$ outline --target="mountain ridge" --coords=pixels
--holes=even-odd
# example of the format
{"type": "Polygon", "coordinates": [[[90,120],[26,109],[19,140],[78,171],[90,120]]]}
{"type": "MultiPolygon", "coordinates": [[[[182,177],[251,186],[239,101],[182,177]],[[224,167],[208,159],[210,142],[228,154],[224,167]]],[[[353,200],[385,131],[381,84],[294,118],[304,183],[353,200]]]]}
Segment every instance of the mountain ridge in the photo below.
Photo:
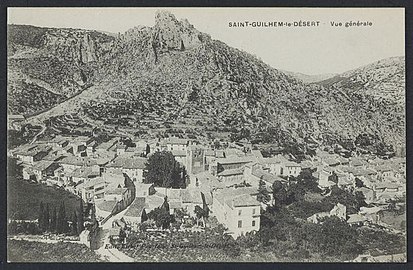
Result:
{"type": "MultiPolygon", "coordinates": [[[[265,142],[301,141],[308,136],[314,136],[330,143],[340,139],[349,137],[354,138],[361,132],[378,133],[383,140],[390,143],[399,143],[404,141],[403,126],[388,118],[396,113],[404,122],[404,116],[378,101],[370,100],[372,91],[367,89],[368,94],[351,92],[344,84],[324,85],[317,83],[309,85],[272,67],[250,54],[231,47],[197,30],[186,20],[178,21],[172,13],[159,12],[155,16],[155,23],[153,27],[142,26],[133,28],[115,37],[107,37],[92,36],[88,39],[86,34],[79,34],[75,43],[80,53],[61,48],[68,44],[58,38],[52,40],[52,45],[57,43],[56,48],[49,51],[56,55],[72,52],[68,58],[62,57],[63,64],[67,62],[86,73],[87,79],[85,83],[90,83],[94,85],[72,100],[60,110],[77,112],[94,121],[98,121],[99,113],[115,119],[123,114],[140,126],[143,120],[158,118],[160,122],[185,123],[217,131],[229,130],[238,131],[245,129],[251,130],[253,139],[265,142]],[[86,48],[82,54],[82,43],[86,48]]],[[[42,120],[59,112],[59,107],[46,114],[40,114],[37,118],[42,120]]],[[[394,77],[400,80],[404,78],[394,77]]]]}

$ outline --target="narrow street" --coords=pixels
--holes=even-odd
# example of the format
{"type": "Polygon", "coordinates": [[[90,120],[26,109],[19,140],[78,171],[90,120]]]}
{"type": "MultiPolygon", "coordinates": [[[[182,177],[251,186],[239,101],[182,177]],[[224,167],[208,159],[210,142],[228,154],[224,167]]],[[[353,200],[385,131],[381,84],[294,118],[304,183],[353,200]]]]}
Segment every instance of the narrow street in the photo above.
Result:
{"type": "Polygon", "coordinates": [[[111,227],[112,229],[112,224],[114,220],[121,219],[129,208],[130,206],[127,207],[127,208],[115,215],[108,219],[105,223],[101,225],[102,230],[100,233],[101,240],[100,238],[99,241],[101,245],[95,252],[103,258],[111,262],[134,262],[134,259],[119,251],[118,249],[114,248],[107,249],[104,247],[108,244],[110,244],[109,239],[109,231],[111,227]]]}

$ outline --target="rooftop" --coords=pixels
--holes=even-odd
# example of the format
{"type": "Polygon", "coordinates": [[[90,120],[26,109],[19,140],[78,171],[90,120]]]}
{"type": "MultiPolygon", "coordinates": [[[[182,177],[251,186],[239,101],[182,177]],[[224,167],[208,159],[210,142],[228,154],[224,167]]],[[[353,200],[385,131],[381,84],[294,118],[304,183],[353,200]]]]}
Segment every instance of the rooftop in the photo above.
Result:
{"type": "Polygon", "coordinates": [[[120,168],[129,169],[145,169],[147,160],[146,158],[131,156],[133,157],[129,157],[119,156],[110,162],[107,166],[108,167],[120,168]]]}
{"type": "Polygon", "coordinates": [[[110,212],[111,212],[117,203],[117,201],[103,201],[99,203],[95,206],[98,208],[103,211],[110,212]]]}
{"type": "Polygon", "coordinates": [[[254,198],[250,195],[246,194],[243,194],[230,199],[226,200],[226,203],[231,207],[239,207],[256,206],[260,206],[260,202],[259,202],[254,198]]]}
{"type": "Polygon", "coordinates": [[[141,217],[141,216],[143,209],[147,206],[145,197],[136,197],[135,199],[129,207],[127,211],[125,212],[125,216],[136,217],[141,217]]]}
{"type": "Polygon", "coordinates": [[[250,156],[250,157],[245,156],[243,157],[238,157],[232,156],[228,158],[219,158],[217,159],[217,163],[222,164],[232,164],[247,163],[251,162],[255,160],[255,158],[250,156]]]}
{"type": "Polygon", "coordinates": [[[240,168],[238,168],[225,170],[217,174],[217,176],[225,176],[238,175],[242,175],[244,171],[244,168],[242,167],[240,168]]]}

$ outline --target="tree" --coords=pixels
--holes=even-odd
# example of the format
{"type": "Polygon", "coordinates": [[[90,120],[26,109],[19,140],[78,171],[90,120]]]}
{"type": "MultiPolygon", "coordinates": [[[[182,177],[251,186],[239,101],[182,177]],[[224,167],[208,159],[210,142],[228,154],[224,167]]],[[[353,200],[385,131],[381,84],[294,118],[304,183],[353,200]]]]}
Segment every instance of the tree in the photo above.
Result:
{"type": "Polygon", "coordinates": [[[355,186],[358,188],[364,187],[364,184],[362,180],[356,177],[355,180],[355,186]]]}
{"type": "Polygon", "coordinates": [[[287,200],[287,192],[283,185],[280,181],[275,181],[272,186],[273,195],[274,205],[276,208],[280,208],[282,206],[286,204],[287,200]]]}
{"type": "Polygon", "coordinates": [[[201,195],[203,203],[203,207],[201,208],[200,206],[196,205],[194,209],[194,213],[196,214],[197,220],[197,224],[200,219],[202,219],[204,227],[206,223],[206,219],[210,216],[209,215],[210,210],[207,204],[205,199],[205,195],[201,192],[201,195]]]}
{"type": "Polygon", "coordinates": [[[147,213],[146,212],[144,208],[141,215],[141,223],[147,221],[148,219],[147,213]]]}
{"type": "Polygon", "coordinates": [[[188,97],[188,101],[190,102],[194,102],[198,100],[199,96],[199,90],[197,88],[193,87],[192,86],[192,90],[188,97]]]}
{"type": "Polygon", "coordinates": [[[169,213],[170,211],[169,204],[167,198],[167,196],[165,196],[164,199],[164,201],[162,205],[161,204],[161,209],[169,213]]]}
{"type": "Polygon", "coordinates": [[[83,200],[80,200],[79,212],[77,216],[77,231],[79,235],[84,229],[84,215],[83,211],[84,207],[83,204],[83,200]]]}
{"type": "Polygon", "coordinates": [[[175,159],[171,152],[157,152],[150,156],[146,165],[147,174],[145,178],[145,183],[153,183],[157,186],[171,188],[186,188],[186,172],[185,168],[180,165],[175,159]]]}
{"type": "Polygon", "coordinates": [[[63,202],[61,202],[57,216],[56,225],[56,229],[57,233],[64,233],[68,232],[68,225],[67,220],[65,207],[63,202]]]}
{"type": "Polygon", "coordinates": [[[358,191],[353,194],[353,193],[347,190],[341,189],[336,186],[332,186],[330,196],[324,198],[323,201],[325,204],[329,204],[332,206],[337,204],[338,203],[345,205],[349,214],[354,214],[358,212],[361,206],[365,206],[364,196],[362,192],[358,191]]]}
{"type": "Polygon", "coordinates": [[[337,256],[344,254],[356,255],[361,253],[362,249],[360,245],[357,242],[358,234],[356,230],[348,225],[346,222],[341,220],[337,217],[333,216],[325,219],[321,225],[321,229],[318,236],[320,240],[316,243],[323,252],[328,255],[337,256]]]}
{"type": "Polygon", "coordinates": [[[194,209],[194,212],[197,218],[197,225],[199,225],[199,220],[203,218],[204,214],[204,210],[198,205],[196,205],[194,209]]]}
{"type": "Polygon", "coordinates": [[[148,218],[154,220],[157,227],[161,227],[164,229],[165,229],[169,228],[170,224],[172,221],[173,220],[172,217],[169,212],[166,211],[166,208],[160,207],[158,207],[148,213],[148,218]]]}
{"type": "Polygon", "coordinates": [[[45,225],[45,210],[43,204],[43,202],[40,203],[39,213],[38,220],[39,228],[43,233],[46,230],[45,225]]]}
{"type": "Polygon", "coordinates": [[[271,198],[267,189],[266,184],[263,180],[264,179],[260,179],[259,183],[257,199],[258,201],[263,203],[266,204],[270,201],[271,198]]]}
{"type": "Polygon", "coordinates": [[[57,228],[57,217],[58,219],[56,209],[54,206],[53,209],[51,213],[50,224],[50,229],[49,227],[50,232],[56,232],[57,228]]]}
{"type": "Polygon", "coordinates": [[[77,215],[75,210],[71,218],[72,222],[70,229],[71,235],[79,235],[79,233],[77,229],[77,224],[78,220],[77,215]]]}
{"type": "Polygon", "coordinates": [[[48,202],[46,205],[44,217],[44,226],[45,230],[50,230],[50,208],[48,202]]]}

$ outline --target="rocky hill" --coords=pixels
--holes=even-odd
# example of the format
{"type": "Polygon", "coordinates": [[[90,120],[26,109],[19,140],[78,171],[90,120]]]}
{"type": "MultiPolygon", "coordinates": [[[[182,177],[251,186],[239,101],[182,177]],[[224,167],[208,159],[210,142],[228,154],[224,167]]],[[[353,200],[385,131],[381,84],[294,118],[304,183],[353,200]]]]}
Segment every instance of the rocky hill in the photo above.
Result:
{"type": "Polygon", "coordinates": [[[96,68],[95,64],[108,50],[114,38],[108,35],[94,31],[71,29],[43,28],[25,25],[8,25],[8,46],[7,50],[8,60],[8,84],[9,104],[8,108],[9,112],[28,114],[56,105],[66,98],[74,95],[93,82],[93,73],[96,68]]]}
{"type": "Polygon", "coordinates": [[[373,63],[344,73],[319,82],[320,85],[327,87],[332,87],[344,89],[347,92],[364,94],[372,97],[378,100],[385,100],[390,103],[394,102],[398,104],[404,105],[405,99],[405,57],[391,57],[373,63]]]}
{"type": "MultiPolygon", "coordinates": [[[[207,34],[199,32],[186,20],[179,21],[169,12],[157,12],[154,27],[136,27],[115,37],[85,30],[63,29],[37,29],[38,33],[30,38],[20,38],[18,32],[9,42],[13,47],[9,52],[10,73],[23,70],[24,74],[47,82],[56,93],[69,96],[76,92],[67,89],[82,89],[82,85],[90,82],[94,85],[77,96],[36,117],[42,120],[66,112],[76,112],[93,121],[139,127],[151,120],[165,125],[169,123],[194,126],[204,130],[220,132],[250,130],[252,139],[264,142],[302,141],[306,137],[311,136],[330,143],[343,138],[354,138],[362,132],[375,133],[388,142],[396,143],[404,140],[404,116],[397,120],[392,119],[394,110],[367,96],[350,93],[343,86],[326,83],[309,85],[270,66],[248,53],[230,47],[220,41],[214,40],[207,34]],[[31,57],[41,59],[48,55],[40,68],[33,64],[27,66],[14,64],[15,58],[30,62],[31,57]],[[56,60],[58,68],[49,68],[44,75],[35,76],[37,72],[56,60]],[[60,74],[53,80],[46,76],[56,72],[60,74]]],[[[394,78],[401,81],[405,77],[394,78]]]]}
{"type": "Polygon", "coordinates": [[[307,84],[320,82],[334,77],[338,75],[339,74],[334,73],[330,73],[311,75],[305,74],[297,72],[294,72],[282,70],[285,74],[289,75],[298,79],[304,82],[305,83],[309,83],[307,84]]]}

